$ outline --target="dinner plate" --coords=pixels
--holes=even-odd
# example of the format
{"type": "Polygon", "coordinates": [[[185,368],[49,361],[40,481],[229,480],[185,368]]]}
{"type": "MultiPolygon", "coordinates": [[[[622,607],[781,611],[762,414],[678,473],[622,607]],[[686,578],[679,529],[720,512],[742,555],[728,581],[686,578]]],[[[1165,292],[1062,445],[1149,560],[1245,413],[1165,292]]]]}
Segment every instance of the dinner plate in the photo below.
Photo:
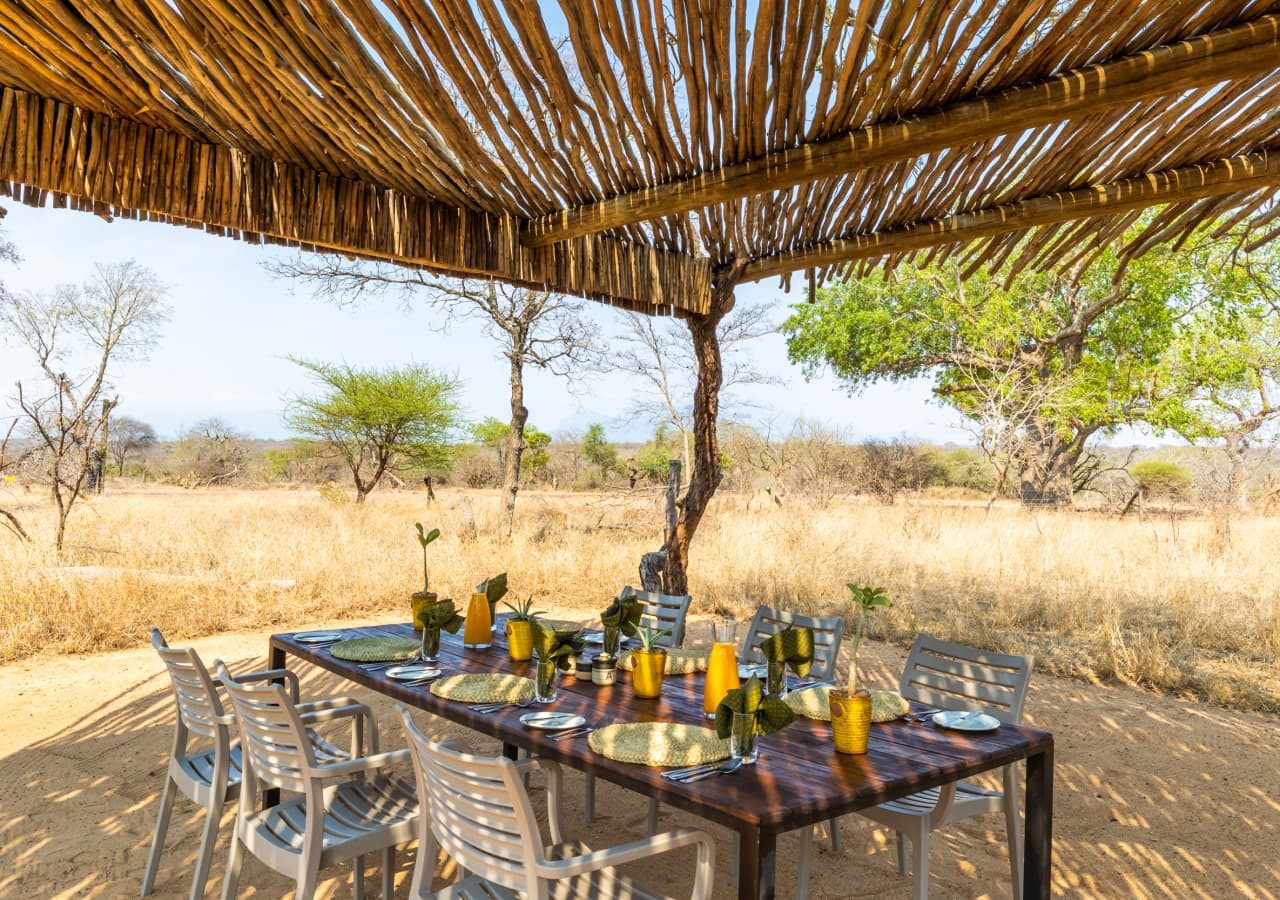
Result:
{"type": "Polygon", "coordinates": [[[314,632],[298,634],[293,637],[299,643],[307,644],[333,642],[341,639],[343,636],[340,632],[330,631],[320,631],[314,632]]]}
{"type": "Polygon", "coordinates": [[[439,677],[443,673],[440,668],[421,665],[398,665],[387,669],[385,673],[389,678],[399,681],[412,681],[439,677]]]}
{"type": "Polygon", "coordinates": [[[763,664],[741,664],[737,667],[740,678],[745,679],[749,678],[753,676],[757,676],[763,679],[767,674],[767,665],[763,664]]]}
{"type": "Polygon", "coordinates": [[[598,631],[585,631],[580,636],[585,643],[596,645],[603,645],[603,633],[598,631]]]}
{"type": "Polygon", "coordinates": [[[999,720],[988,714],[949,710],[937,713],[932,716],[932,721],[941,727],[962,731],[981,732],[996,730],[1001,724],[999,720]]]}
{"type": "Polygon", "coordinates": [[[583,727],[586,723],[585,718],[581,715],[559,712],[535,712],[525,714],[520,717],[521,723],[532,728],[551,730],[560,730],[583,727]]]}

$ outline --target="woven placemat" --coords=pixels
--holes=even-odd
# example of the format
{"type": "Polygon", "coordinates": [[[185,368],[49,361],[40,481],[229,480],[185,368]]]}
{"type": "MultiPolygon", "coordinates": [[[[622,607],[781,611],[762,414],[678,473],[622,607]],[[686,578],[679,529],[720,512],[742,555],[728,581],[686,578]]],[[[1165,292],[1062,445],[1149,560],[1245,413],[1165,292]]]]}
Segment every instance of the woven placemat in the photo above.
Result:
{"type": "Polygon", "coordinates": [[[382,637],[362,637],[340,641],[330,646],[330,654],[336,658],[350,661],[363,662],[399,661],[412,659],[418,656],[421,648],[418,640],[410,638],[382,637]]]}
{"type": "MultiPolygon", "coordinates": [[[[820,685],[790,692],[784,700],[799,716],[830,722],[829,692],[832,687],[825,685],[820,685]]],[[[895,720],[905,714],[909,709],[907,701],[895,692],[879,690],[871,690],[872,704],[872,722],[881,723],[895,720]]]]}
{"type": "Polygon", "coordinates": [[[464,674],[449,676],[436,681],[430,689],[433,694],[444,699],[467,703],[512,702],[523,702],[533,697],[535,688],[533,680],[519,675],[496,674],[464,674]]]}
{"type": "Polygon", "coordinates": [[[611,759],[629,763],[657,766],[686,766],[719,761],[729,757],[729,741],[718,738],[714,730],[698,726],[675,723],[618,723],[598,729],[588,736],[588,743],[592,750],[611,759]]]}
{"type": "MultiPolygon", "coordinates": [[[[705,672],[708,665],[709,651],[703,650],[668,649],[664,674],[688,674],[696,672],[705,672]]],[[[628,671],[634,668],[633,651],[625,651],[619,655],[618,666],[628,671]]]]}

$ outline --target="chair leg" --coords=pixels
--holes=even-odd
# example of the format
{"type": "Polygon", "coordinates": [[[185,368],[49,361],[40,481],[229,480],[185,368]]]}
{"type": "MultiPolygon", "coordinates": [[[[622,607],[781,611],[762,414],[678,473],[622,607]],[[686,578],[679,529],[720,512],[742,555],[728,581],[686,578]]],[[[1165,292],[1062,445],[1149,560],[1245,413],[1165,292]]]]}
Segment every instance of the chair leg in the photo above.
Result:
{"type": "Polygon", "coordinates": [[[913,900],[928,900],[929,891],[928,886],[929,879],[928,868],[929,834],[927,830],[921,829],[913,838],[912,842],[913,900]]]}
{"type": "Polygon", "coordinates": [[[840,820],[838,817],[830,820],[827,824],[830,836],[830,844],[832,851],[838,853],[842,851],[842,842],[840,830],[840,820]]]}
{"type": "Polygon", "coordinates": [[[1004,782],[1004,808],[1013,893],[1014,900],[1022,900],[1023,876],[1023,856],[1024,844],[1020,827],[1019,800],[1017,790],[1016,768],[1011,766],[1006,769],[1004,782]]]}
{"type": "MultiPolygon", "coordinates": [[[[306,865],[297,881],[295,900],[313,900],[318,883],[318,865],[306,865]]],[[[359,878],[355,884],[360,885],[359,878]]],[[[224,897],[224,900],[232,899],[224,897]]],[[[357,893],[357,897],[362,896],[357,893]]]]}
{"type": "Polygon", "coordinates": [[[595,781],[594,776],[590,773],[586,773],[584,787],[585,820],[587,825],[592,825],[595,821],[595,781]]]}
{"type": "Polygon", "coordinates": [[[164,841],[169,823],[177,785],[166,772],[165,782],[160,799],[160,808],[152,844],[148,857],[141,887],[141,896],[145,897],[152,892],[160,858],[163,850],[164,841]]]}
{"type": "Polygon", "coordinates": [[[900,875],[905,876],[909,874],[908,853],[906,838],[902,832],[896,832],[897,844],[897,849],[898,871],[900,875]]]}
{"type": "Polygon", "coordinates": [[[364,900],[364,881],[365,871],[364,860],[362,856],[358,856],[353,859],[353,896],[354,900],[364,900]]]}
{"type": "Polygon", "coordinates": [[[244,848],[237,831],[233,831],[230,852],[221,895],[222,900],[235,900],[237,893],[244,855],[244,848]]]}
{"type": "Polygon", "coordinates": [[[206,811],[206,819],[203,831],[200,853],[193,879],[190,896],[192,900],[199,900],[203,898],[217,840],[223,809],[223,798],[214,793],[211,805],[206,811]]]}
{"type": "Polygon", "coordinates": [[[648,803],[646,830],[647,836],[652,836],[657,833],[659,812],[659,804],[657,798],[649,798],[648,803]]]}
{"type": "Polygon", "coordinates": [[[382,894],[383,900],[393,900],[394,887],[395,853],[395,847],[388,847],[383,850],[381,867],[382,871],[382,894]]]}
{"type": "Polygon", "coordinates": [[[814,832],[817,826],[813,826],[800,829],[800,846],[798,866],[796,900],[807,900],[813,849],[813,842],[814,832]]]}

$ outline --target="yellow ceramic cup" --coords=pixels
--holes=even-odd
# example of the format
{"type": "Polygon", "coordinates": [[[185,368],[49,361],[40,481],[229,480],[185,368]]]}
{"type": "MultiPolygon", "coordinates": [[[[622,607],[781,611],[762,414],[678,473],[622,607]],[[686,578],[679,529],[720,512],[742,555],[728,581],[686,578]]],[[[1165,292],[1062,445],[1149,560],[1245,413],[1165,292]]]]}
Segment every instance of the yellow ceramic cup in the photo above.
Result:
{"type": "Polygon", "coordinates": [[[506,632],[508,639],[510,658],[515,661],[526,661],[532,658],[533,646],[532,624],[529,620],[507,620],[506,625],[506,632]]]}
{"type": "Polygon", "coordinates": [[[656,698],[660,696],[664,677],[667,654],[665,650],[658,649],[650,651],[640,650],[635,651],[632,657],[633,663],[632,680],[635,696],[647,698],[656,698]]]}
{"type": "Polygon", "coordinates": [[[832,690],[829,695],[832,727],[835,748],[837,752],[847,754],[865,754],[868,748],[872,711],[872,700],[869,694],[861,692],[851,695],[842,690],[832,690]]]}

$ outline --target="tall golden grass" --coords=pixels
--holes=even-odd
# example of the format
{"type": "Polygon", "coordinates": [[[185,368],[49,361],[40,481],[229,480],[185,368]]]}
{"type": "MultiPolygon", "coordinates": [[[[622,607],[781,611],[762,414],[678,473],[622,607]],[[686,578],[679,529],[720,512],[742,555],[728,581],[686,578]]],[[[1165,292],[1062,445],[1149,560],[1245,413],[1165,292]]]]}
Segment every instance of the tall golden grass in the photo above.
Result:
{"type": "MultiPolygon", "coordinates": [[[[888,507],[850,497],[818,509],[726,494],[717,498],[695,541],[691,579],[696,611],[722,610],[745,615],[758,603],[822,612],[848,612],[846,582],[882,584],[896,601],[872,632],[905,643],[919,630],[986,648],[1035,652],[1038,670],[1190,693],[1237,707],[1280,710],[1280,608],[1273,574],[1280,519],[1246,518],[1232,522],[1229,536],[1211,519],[1117,519],[1076,512],[1031,512],[917,498],[888,507]]],[[[364,505],[334,502],[315,491],[121,489],[88,502],[72,519],[68,550],[57,560],[45,546],[50,514],[39,507],[24,513],[37,541],[26,546],[0,534],[0,661],[43,652],[89,652],[140,644],[154,623],[174,637],[264,627],[299,628],[312,623],[373,615],[406,618],[407,595],[420,586],[421,555],[411,527],[416,520],[442,528],[444,538],[429,548],[433,589],[462,598],[485,576],[508,570],[512,591],[559,611],[595,611],[625,583],[635,583],[638,557],[659,544],[660,510],[657,493],[595,495],[525,492],[518,503],[516,531],[509,541],[495,539],[499,502],[492,492],[446,492],[432,505],[418,492],[374,494],[364,505]],[[68,565],[105,567],[94,578],[64,570],[68,565]]]]}

